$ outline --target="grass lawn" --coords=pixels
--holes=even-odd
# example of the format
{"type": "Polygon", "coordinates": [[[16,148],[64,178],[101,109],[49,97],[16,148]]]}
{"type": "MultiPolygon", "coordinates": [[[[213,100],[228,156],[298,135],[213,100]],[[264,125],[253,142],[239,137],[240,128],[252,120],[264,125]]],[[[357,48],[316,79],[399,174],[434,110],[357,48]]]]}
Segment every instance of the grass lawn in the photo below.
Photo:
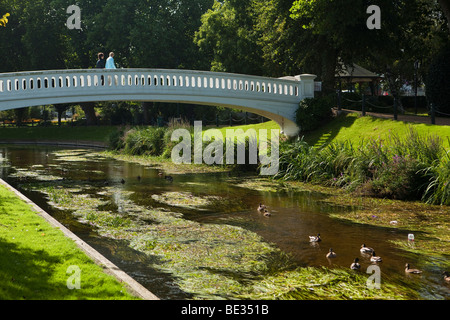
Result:
{"type": "Polygon", "coordinates": [[[93,299],[97,300],[114,299],[136,299],[114,277],[107,274],[78,248],[73,241],[65,237],[61,231],[49,225],[43,218],[39,216],[24,202],[13,193],[0,184],[0,300],[62,300],[93,299]],[[74,271],[67,273],[70,266],[77,266],[81,269],[80,280],[80,289],[69,290],[67,283],[74,284],[74,271]]]}
{"type": "Polygon", "coordinates": [[[60,127],[56,126],[50,126],[48,127],[0,127],[0,140],[45,140],[68,141],[92,141],[107,142],[108,135],[117,127],[111,126],[64,126],[60,127]]]}
{"type": "Polygon", "coordinates": [[[442,140],[443,145],[446,149],[450,149],[450,126],[442,126],[427,124],[409,123],[387,119],[378,118],[367,116],[362,118],[355,113],[341,115],[332,121],[314,131],[304,134],[304,138],[310,145],[319,146],[336,141],[349,141],[356,145],[360,144],[363,140],[376,139],[387,139],[391,133],[396,133],[401,137],[407,133],[410,127],[415,129],[421,135],[434,135],[439,136],[442,140]]]}

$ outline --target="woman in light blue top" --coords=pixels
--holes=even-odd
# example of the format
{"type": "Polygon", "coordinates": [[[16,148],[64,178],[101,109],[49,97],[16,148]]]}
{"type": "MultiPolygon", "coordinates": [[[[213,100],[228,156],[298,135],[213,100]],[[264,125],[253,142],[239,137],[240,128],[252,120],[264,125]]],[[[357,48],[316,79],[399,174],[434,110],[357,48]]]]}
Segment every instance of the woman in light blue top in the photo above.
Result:
{"type": "Polygon", "coordinates": [[[109,57],[106,61],[106,63],[105,68],[108,69],[116,69],[116,68],[113,57],[114,57],[114,53],[112,52],[110,52],[109,57]]]}

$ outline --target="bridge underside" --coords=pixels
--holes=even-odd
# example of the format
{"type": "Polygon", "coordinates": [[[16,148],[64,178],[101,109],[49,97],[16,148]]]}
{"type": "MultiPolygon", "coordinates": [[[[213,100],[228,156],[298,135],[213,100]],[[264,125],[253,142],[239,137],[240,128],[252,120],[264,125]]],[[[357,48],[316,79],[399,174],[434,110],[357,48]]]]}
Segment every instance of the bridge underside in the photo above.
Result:
{"type": "Polygon", "coordinates": [[[288,104],[276,108],[280,112],[274,113],[263,109],[273,110],[274,105],[280,105],[279,101],[274,102],[269,100],[259,101],[252,100],[252,101],[229,97],[220,97],[183,95],[183,96],[171,94],[172,95],[146,94],[134,94],[130,96],[122,94],[108,94],[103,96],[97,94],[94,96],[67,96],[61,97],[55,96],[36,99],[24,99],[11,101],[6,107],[4,102],[0,103],[0,111],[14,109],[23,107],[27,107],[65,103],[99,102],[110,101],[131,101],[154,102],[180,103],[219,106],[238,109],[263,116],[276,122],[280,127],[281,132],[290,137],[298,134],[299,128],[293,120],[292,108],[292,104],[288,104]]]}

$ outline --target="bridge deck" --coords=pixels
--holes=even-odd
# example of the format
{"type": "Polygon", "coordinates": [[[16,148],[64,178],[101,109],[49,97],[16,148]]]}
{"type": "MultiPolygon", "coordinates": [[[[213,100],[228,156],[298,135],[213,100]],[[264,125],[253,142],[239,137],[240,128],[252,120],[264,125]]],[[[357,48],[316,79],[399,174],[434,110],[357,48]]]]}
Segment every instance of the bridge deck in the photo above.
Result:
{"type": "Polygon", "coordinates": [[[299,130],[295,125],[295,112],[300,101],[305,98],[314,96],[314,75],[303,75],[297,76],[292,80],[226,73],[188,70],[144,69],[89,69],[87,70],[58,70],[6,73],[0,74],[0,110],[4,110],[23,107],[63,103],[77,103],[91,101],[116,101],[120,100],[139,101],[152,101],[193,103],[209,105],[217,105],[242,109],[264,116],[277,121],[288,136],[299,130]]]}

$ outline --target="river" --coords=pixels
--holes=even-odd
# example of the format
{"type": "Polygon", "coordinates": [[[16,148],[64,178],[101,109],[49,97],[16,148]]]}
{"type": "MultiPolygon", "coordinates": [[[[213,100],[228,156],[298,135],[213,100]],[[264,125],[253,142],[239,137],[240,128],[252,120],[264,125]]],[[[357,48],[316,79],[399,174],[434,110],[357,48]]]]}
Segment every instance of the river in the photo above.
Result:
{"type": "MultiPolygon", "coordinates": [[[[139,206],[176,211],[185,219],[204,225],[212,224],[233,226],[254,233],[289,256],[292,261],[299,266],[348,268],[356,257],[360,259],[361,270],[365,270],[372,264],[366,256],[361,255],[359,249],[362,243],[375,248],[377,255],[382,256],[383,262],[379,264],[382,280],[420,284],[421,296],[425,299],[450,299],[450,288],[444,284],[438,271],[439,261],[431,267],[418,256],[396,248],[392,241],[407,241],[408,232],[392,228],[383,228],[345,222],[330,217],[330,213],[352,210],[352,208],[332,205],[324,201],[326,197],[322,194],[295,190],[267,190],[264,186],[260,188],[248,187],[242,182],[246,179],[222,173],[173,174],[173,183],[161,177],[158,170],[152,167],[96,156],[89,157],[93,151],[79,150],[85,157],[71,157],[69,152],[63,156],[57,152],[71,150],[45,146],[2,146],[0,150],[1,177],[19,190],[118,266],[162,299],[183,299],[195,297],[192,293],[185,292],[174,282],[174,275],[153,267],[156,258],[130,247],[127,241],[112,239],[98,233],[96,228],[77,219],[69,211],[56,208],[43,193],[35,191],[25,186],[46,181],[93,185],[93,191],[86,191],[92,196],[98,194],[98,190],[108,186],[127,192],[130,201],[139,206]],[[188,195],[185,203],[189,204],[189,197],[210,197],[221,200],[200,208],[187,205],[177,206],[160,200],[157,195],[172,194],[188,195]],[[406,276],[404,271],[405,261],[424,271],[420,276],[406,276]],[[265,217],[255,209],[261,203],[265,204],[271,213],[271,217],[265,217]],[[316,244],[309,242],[309,236],[320,233],[322,241],[316,244]],[[337,258],[329,259],[325,256],[331,247],[337,254],[337,258]]],[[[119,213],[123,210],[119,193],[105,195],[111,201],[103,207],[119,213]]]]}

